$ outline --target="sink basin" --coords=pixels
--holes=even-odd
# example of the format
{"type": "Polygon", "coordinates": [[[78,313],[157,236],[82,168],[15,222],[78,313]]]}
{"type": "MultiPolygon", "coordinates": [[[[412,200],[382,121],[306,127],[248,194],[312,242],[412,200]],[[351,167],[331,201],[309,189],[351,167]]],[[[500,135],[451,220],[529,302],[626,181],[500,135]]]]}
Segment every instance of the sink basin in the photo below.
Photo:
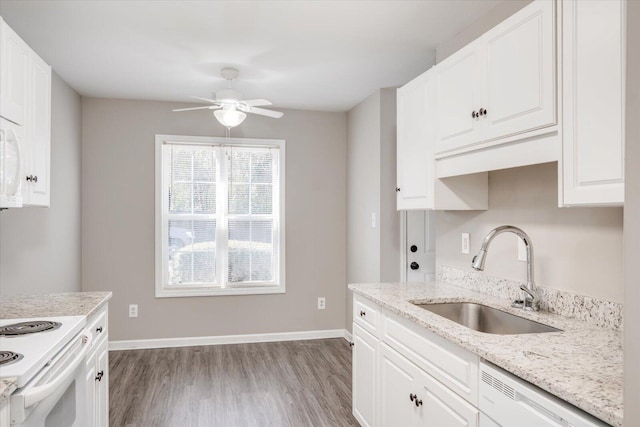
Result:
{"type": "Polygon", "coordinates": [[[419,307],[444,317],[469,328],[481,332],[495,334],[518,334],[552,332],[561,332],[561,330],[499,310],[480,304],[465,302],[457,303],[443,303],[413,304],[419,307]]]}

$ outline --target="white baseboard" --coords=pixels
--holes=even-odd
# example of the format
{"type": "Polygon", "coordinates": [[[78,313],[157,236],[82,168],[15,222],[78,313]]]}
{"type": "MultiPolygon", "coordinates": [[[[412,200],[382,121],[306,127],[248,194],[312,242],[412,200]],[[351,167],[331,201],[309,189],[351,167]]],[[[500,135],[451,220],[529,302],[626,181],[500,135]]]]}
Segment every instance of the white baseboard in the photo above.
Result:
{"type": "Polygon", "coordinates": [[[238,335],[194,337],[154,339],[132,340],[109,341],[109,351],[124,350],[165,348],[229,344],[252,343],[306,340],[333,338],[344,338],[350,340],[351,334],[347,331],[343,329],[337,329],[333,330],[326,330],[294,332],[238,335]]]}

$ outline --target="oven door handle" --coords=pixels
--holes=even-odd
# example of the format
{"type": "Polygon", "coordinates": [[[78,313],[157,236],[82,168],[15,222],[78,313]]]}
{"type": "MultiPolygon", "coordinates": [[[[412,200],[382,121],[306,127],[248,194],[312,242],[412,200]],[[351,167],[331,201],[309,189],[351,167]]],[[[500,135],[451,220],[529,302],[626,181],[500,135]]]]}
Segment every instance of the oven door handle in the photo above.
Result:
{"type": "Polygon", "coordinates": [[[82,335],[81,339],[83,342],[83,348],[71,362],[51,381],[43,385],[34,387],[27,391],[25,391],[23,396],[24,402],[24,408],[30,407],[36,404],[51,394],[58,388],[60,384],[64,383],[76,369],[84,360],[91,347],[92,338],[91,334],[82,335]]]}

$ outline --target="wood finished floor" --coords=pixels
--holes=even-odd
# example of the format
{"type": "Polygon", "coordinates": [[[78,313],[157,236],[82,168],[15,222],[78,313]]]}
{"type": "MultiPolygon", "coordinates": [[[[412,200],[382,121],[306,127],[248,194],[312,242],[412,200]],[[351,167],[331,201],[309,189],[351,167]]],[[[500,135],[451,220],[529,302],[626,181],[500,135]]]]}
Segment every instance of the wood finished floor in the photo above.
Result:
{"type": "Polygon", "coordinates": [[[359,426],[351,413],[351,351],[346,340],[338,339],[191,347],[110,352],[110,427],[186,426],[211,427],[316,426],[359,426]]]}

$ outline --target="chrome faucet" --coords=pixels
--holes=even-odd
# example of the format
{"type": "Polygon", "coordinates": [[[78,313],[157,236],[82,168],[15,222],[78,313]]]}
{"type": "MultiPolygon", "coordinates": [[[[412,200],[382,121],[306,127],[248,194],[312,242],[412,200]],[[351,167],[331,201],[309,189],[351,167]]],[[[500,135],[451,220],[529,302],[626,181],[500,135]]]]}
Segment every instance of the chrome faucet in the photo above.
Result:
{"type": "Polygon", "coordinates": [[[519,236],[524,242],[526,248],[527,270],[527,281],[526,285],[521,285],[520,288],[525,294],[522,304],[516,301],[513,304],[514,307],[520,307],[527,310],[539,311],[540,305],[540,298],[538,290],[534,282],[534,272],[533,249],[532,242],[529,236],[521,229],[517,227],[508,225],[504,225],[491,230],[484,239],[479,252],[472,258],[472,268],[477,271],[483,271],[487,254],[488,247],[491,242],[496,236],[505,232],[511,232],[519,236]]]}

